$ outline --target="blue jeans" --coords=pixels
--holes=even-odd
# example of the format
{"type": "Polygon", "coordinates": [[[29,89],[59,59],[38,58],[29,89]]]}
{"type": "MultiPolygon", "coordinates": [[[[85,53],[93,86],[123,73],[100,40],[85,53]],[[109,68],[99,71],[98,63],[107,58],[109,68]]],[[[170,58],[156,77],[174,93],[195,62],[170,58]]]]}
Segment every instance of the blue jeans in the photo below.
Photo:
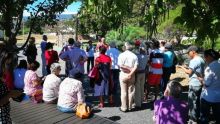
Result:
{"type": "Polygon", "coordinates": [[[200,86],[189,86],[188,98],[189,114],[189,119],[193,120],[193,121],[197,122],[199,121],[200,113],[200,98],[202,87],[200,86]]]}
{"type": "Polygon", "coordinates": [[[72,108],[66,108],[59,106],[57,106],[58,110],[62,111],[60,112],[69,113],[74,113],[76,111],[72,108]]]}
{"type": "Polygon", "coordinates": [[[220,112],[220,103],[213,103],[209,102],[204,99],[201,99],[200,108],[200,116],[201,124],[209,124],[210,110],[212,108],[214,119],[216,122],[216,124],[220,124],[220,116],[219,118],[220,112]]]}

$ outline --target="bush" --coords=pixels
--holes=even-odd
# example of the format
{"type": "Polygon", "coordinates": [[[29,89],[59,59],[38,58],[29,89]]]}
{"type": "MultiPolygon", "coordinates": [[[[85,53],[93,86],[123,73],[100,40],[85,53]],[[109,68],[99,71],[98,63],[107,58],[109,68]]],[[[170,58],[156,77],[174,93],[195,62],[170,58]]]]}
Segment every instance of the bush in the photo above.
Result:
{"type": "Polygon", "coordinates": [[[109,31],[106,35],[106,42],[109,43],[113,41],[117,43],[116,44],[119,48],[120,49],[121,49],[124,43],[128,41],[134,41],[136,39],[142,38],[146,36],[147,33],[146,32],[144,29],[145,28],[135,26],[131,26],[131,25],[126,27],[122,30],[124,31],[121,31],[117,30],[119,31],[113,30],[109,31]]]}

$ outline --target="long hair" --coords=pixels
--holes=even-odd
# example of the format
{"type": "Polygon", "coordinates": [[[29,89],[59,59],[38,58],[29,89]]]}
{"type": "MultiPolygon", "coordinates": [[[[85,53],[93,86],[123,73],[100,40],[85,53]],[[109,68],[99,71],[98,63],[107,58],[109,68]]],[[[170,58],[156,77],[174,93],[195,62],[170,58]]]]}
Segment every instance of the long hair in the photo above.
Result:
{"type": "Polygon", "coordinates": [[[18,59],[17,53],[16,52],[12,52],[4,48],[3,48],[0,53],[0,77],[2,77],[6,71],[6,70],[12,72],[15,67],[16,67],[18,59]]]}
{"type": "Polygon", "coordinates": [[[213,58],[214,60],[218,60],[220,57],[219,53],[212,49],[209,49],[204,51],[204,56],[209,56],[213,58]]]}

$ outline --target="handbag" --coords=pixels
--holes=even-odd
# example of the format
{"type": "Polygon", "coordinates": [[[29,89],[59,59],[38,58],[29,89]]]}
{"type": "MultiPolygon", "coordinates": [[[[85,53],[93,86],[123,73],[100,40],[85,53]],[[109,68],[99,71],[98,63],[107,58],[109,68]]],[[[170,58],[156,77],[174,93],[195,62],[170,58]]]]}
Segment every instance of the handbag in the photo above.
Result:
{"type": "Polygon", "coordinates": [[[76,116],[82,119],[84,119],[89,118],[89,117],[91,114],[91,108],[87,105],[85,104],[87,103],[81,103],[80,105],[79,103],[76,109],[76,116]]]}
{"type": "Polygon", "coordinates": [[[37,90],[32,94],[31,99],[34,103],[39,103],[43,102],[43,94],[42,89],[39,89],[37,90]]]}
{"type": "Polygon", "coordinates": [[[98,67],[94,66],[90,71],[88,75],[88,77],[92,78],[96,78],[99,72],[98,67]]]}

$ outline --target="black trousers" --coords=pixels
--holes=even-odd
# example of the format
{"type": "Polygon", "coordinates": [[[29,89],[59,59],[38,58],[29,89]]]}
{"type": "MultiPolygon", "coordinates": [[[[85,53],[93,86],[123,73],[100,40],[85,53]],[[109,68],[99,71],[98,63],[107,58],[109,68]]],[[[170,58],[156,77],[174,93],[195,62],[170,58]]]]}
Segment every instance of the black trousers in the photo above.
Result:
{"type": "Polygon", "coordinates": [[[87,64],[87,73],[89,73],[90,69],[92,68],[94,67],[94,57],[88,57],[87,64]],[[90,67],[90,63],[91,64],[91,68],[90,67]]]}
{"type": "Polygon", "coordinates": [[[201,124],[209,124],[210,118],[209,120],[210,114],[211,107],[212,109],[214,119],[216,122],[216,124],[220,124],[220,116],[219,118],[220,112],[220,102],[213,103],[209,102],[202,98],[200,102],[200,118],[201,124]]]}

